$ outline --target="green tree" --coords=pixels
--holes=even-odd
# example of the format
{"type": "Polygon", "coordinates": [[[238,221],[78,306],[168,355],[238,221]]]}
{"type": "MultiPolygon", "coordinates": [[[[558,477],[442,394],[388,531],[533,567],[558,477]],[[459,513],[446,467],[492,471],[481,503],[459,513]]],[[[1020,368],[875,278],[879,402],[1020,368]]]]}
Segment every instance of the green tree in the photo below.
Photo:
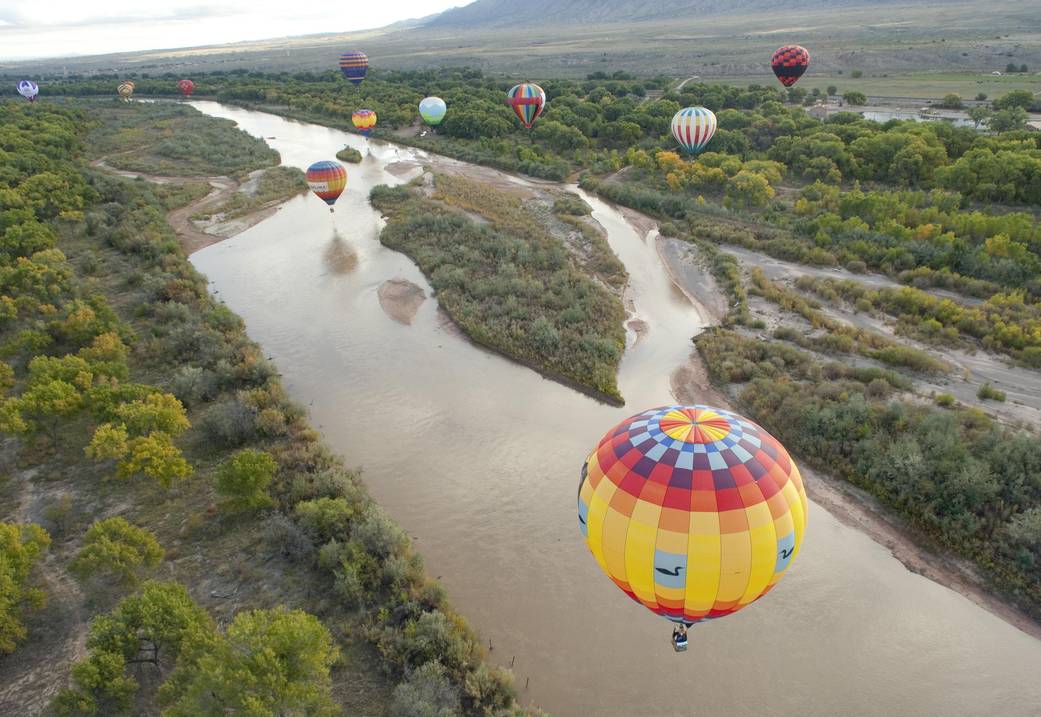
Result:
{"type": "Polygon", "coordinates": [[[95,578],[107,579],[114,578],[123,584],[136,584],[145,573],[159,565],[165,552],[152,532],[131,524],[121,517],[113,517],[93,523],[86,533],[83,547],[71,563],[70,568],[80,579],[95,578]]]}
{"type": "Polygon", "coordinates": [[[977,102],[982,102],[986,101],[988,97],[986,93],[981,93],[977,94],[975,98],[977,102]]]}
{"type": "Polygon", "coordinates": [[[941,103],[941,107],[948,109],[961,109],[964,105],[961,96],[955,93],[951,93],[946,95],[945,95],[941,103]]]}
{"type": "Polygon", "coordinates": [[[180,668],[161,692],[161,701],[168,705],[163,717],[218,717],[229,714],[262,716],[305,715],[312,717],[331,717],[340,713],[340,707],[332,700],[330,670],[339,657],[339,651],[327,629],[313,616],[301,611],[279,609],[247,611],[237,614],[226,635],[193,664],[180,668]]]}
{"type": "Polygon", "coordinates": [[[0,523],[0,654],[13,652],[18,642],[25,639],[27,632],[23,619],[27,612],[41,608],[46,603],[46,595],[41,589],[29,587],[28,583],[32,569],[50,546],[50,536],[39,525],[31,525],[0,523]]]}
{"type": "Polygon", "coordinates": [[[990,109],[984,106],[976,106],[969,109],[968,112],[969,117],[974,123],[974,127],[977,129],[991,117],[991,113],[990,109]]]}
{"type": "Polygon", "coordinates": [[[1025,110],[1029,110],[1034,103],[1034,94],[1028,90],[1013,90],[1004,95],[993,102],[995,109],[1004,110],[1018,108],[1025,110]]]}
{"type": "Polygon", "coordinates": [[[31,431],[35,428],[45,428],[53,441],[57,443],[59,426],[63,420],[77,414],[84,406],[84,395],[75,385],[59,379],[31,384],[23,394],[17,399],[16,406],[25,420],[25,424],[31,431]]]}
{"type": "Polygon", "coordinates": [[[171,394],[161,393],[153,393],[144,399],[119,406],[115,412],[130,435],[140,436],[158,431],[173,437],[190,427],[184,408],[180,401],[171,394]]]}
{"type": "Polygon", "coordinates": [[[273,457],[268,453],[252,449],[245,449],[236,454],[222,464],[217,472],[217,492],[228,498],[227,505],[236,510],[255,510],[271,506],[274,502],[267,489],[274,477],[277,465],[273,457]]]}
{"type": "Polygon", "coordinates": [[[838,87],[835,85],[829,85],[827,88],[827,96],[836,96],[838,93],[838,87]]]}
{"type": "Polygon", "coordinates": [[[1001,132],[1012,131],[1022,129],[1025,125],[1029,118],[1027,111],[1020,107],[1016,106],[1009,109],[1004,109],[994,113],[990,119],[989,124],[990,129],[994,131],[1001,132]]]}
{"type": "Polygon", "coordinates": [[[774,191],[765,177],[760,174],[742,170],[728,182],[725,192],[726,199],[731,203],[738,206],[753,207],[765,206],[774,195],[774,191]]]}
{"type": "Polygon", "coordinates": [[[857,91],[850,91],[843,94],[843,99],[847,104],[855,106],[862,106],[867,104],[867,97],[864,93],[857,91]]]}
{"type": "Polygon", "coordinates": [[[184,587],[176,583],[149,581],[143,584],[138,594],[124,598],[111,613],[96,617],[91,624],[87,641],[88,657],[75,665],[72,670],[72,686],[60,691],[54,706],[62,715],[97,714],[117,714],[127,710],[138,687],[137,681],[127,673],[128,664],[151,663],[158,667],[162,662],[175,663],[182,657],[192,658],[205,653],[214,645],[218,637],[214,623],[207,613],[193,601],[184,587]]]}

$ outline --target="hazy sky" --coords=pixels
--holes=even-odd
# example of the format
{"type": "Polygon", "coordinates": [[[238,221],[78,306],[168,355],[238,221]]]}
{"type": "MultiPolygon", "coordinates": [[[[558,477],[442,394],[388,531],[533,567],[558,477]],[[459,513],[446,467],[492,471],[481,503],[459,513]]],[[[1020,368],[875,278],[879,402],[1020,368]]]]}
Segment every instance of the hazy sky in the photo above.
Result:
{"type": "Polygon", "coordinates": [[[297,2],[289,0],[0,0],[0,60],[11,60],[203,45],[295,35],[355,30],[378,27],[402,20],[429,15],[451,7],[468,4],[471,0],[391,0],[331,2],[316,0],[297,2]]]}

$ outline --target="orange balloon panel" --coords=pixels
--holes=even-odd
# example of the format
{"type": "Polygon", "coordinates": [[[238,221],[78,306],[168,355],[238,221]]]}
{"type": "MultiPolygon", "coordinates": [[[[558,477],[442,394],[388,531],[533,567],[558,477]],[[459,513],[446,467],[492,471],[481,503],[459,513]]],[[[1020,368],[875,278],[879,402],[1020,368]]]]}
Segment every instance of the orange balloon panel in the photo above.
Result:
{"type": "Polygon", "coordinates": [[[705,406],[670,406],[647,411],[625,420],[605,436],[583,466],[578,501],[580,527],[589,548],[605,573],[629,596],[657,614],[675,622],[690,623],[731,614],[766,594],[780,579],[799,551],[806,523],[807,502],[799,470],[782,445],[760,426],[732,412],[705,406]]]}

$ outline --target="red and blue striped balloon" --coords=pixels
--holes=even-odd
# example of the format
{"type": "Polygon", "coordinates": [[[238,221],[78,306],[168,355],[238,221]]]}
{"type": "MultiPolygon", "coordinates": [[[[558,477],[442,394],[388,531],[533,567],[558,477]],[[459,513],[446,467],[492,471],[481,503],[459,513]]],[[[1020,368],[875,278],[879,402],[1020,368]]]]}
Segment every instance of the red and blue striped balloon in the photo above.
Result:
{"type": "Polygon", "coordinates": [[[339,66],[345,78],[354,85],[360,85],[367,75],[369,65],[369,61],[366,55],[359,51],[350,51],[340,55],[339,66]]]}

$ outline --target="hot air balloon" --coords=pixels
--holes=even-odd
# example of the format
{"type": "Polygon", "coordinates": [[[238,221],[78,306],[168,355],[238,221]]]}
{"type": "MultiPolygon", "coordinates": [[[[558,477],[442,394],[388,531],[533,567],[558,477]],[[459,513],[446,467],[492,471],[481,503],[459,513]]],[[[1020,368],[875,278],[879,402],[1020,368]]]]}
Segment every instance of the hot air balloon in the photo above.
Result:
{"type": "Polygon", "coordinates": [[[356,129],[364,136],[369,136],[375,127],[378,120],[377,115],[374,111],[367,109],[360,109],[352,113],[352,122],[356,129]]]}
{"type": "Polygon", "coordinates": [[[447,106],[444,100],[439,97],[427,97],[420,102],[419,107],[419,111],[422,118],[428,125],[433,127],[441,124],[447,112],[447,106]]]}
{"type": "Polygon", "coordinates": [[[183,79],[178,82],[178,88],[182,95],[186,98],[190,97],[194,89],[194,82],[189,79],[183,79]]]}
{"type": "Polygon", "coordinates": [[[35,82],[28,80],[21,80],[17,86],[17,90],[21,96],[27,99],[30,103],[34,102],[39,91],[39,87],[35,82]]]}
{"type": "Polygon", "coordinates": [[[507,94],[507,102],[513,109],[527,129],[531,128],[533,124],[541,114],[546,104],[546,92],[539,86],[532,83],[522,83],[512,88],[507,94]]]}
{"type": "Polygon", "coordinates": [[[339,64],[341,70],[346,79],[356,86],[361,84],[366,76],[369,65],[368,57],[360,51],[350,51],[340,55],[339,64]]]}
{"type": "Polygon", "coordinates": [[[671,124],[672,134],[687,153],[694,154],[700,153],[710,141],[715,133],[717,125],[716,117],[713,112],[703,107],[689,107],[679,111],[674,117],[671,124]]]}
{"type": "Polygon", "coordinates": [[[128,80],[123,82],[119,85],[117,90],[120,97],[129,102],[134,92],[135,86],[134,82],[128,80]]]}
{"type": "Polygon", "coordinates": [[[771,64],[774,72],[779,81],[786,87],[794,85],[807,69],[810,61],[810,55],[806,49],[797,45],[787,45],[778,49],[772,56],[771,64]]]}
{"type": "Polygon", "coordinates": [[[634,601],[678,625],[673,637],[677,651],[686,648],[686,628],[697,622],[733,614],[772,590],[799,552],[806,524],[807,502],[799,470],[782,445],[760,426],[730,411],[698,405],[657,407],[627,419],[606,434],[582,467],[578,498],[579,528],[603,572],[634,601]]]}
{"type": "Polygon", "coordinates": [[[306,180],[311,190],[330,207],[330,212],[334,211],[333,206],[345,189],[347,182],[347,173],[343,166],[333,161],[318,161],[309,166],[306,172],[306,180]]]}

